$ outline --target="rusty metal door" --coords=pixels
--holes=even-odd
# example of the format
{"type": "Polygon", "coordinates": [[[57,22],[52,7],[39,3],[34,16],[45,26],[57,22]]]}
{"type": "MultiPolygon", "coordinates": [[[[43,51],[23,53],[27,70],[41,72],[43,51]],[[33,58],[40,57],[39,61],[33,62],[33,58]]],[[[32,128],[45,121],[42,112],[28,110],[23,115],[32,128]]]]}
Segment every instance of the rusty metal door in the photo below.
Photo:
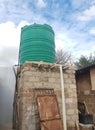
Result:
{"type": "Polygon", "coordinates": [[[57,120],[53,120],[41,122],[41,130],[63,130],[61,119],[55,119],[57,120]]]}
{"type": "Polygon", "coordinates": [[[63,130],[61,118],[58,106],[58,104],[57,100],[56,95],[52,94],[54,95],[41,95],[37,96],[38,107],[40,119],[41,125],[41,129],[44,130],[63,130]]]}

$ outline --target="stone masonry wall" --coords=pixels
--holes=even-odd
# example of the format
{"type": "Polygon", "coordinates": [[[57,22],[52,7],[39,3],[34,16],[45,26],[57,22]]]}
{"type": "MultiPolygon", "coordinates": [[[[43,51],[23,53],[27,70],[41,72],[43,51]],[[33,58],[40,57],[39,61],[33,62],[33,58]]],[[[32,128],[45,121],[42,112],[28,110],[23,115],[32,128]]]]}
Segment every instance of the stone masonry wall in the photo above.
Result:
{"type": "MultiPolygon", "coordinates": [[[[62,115],[62,105],[61,88],[60,73],[59,66],[55,66],[54,68],[50,67],[53,65],[49,64],[44,64],[46,63],[41,64],[41,66],[37,63],[28,62],[23,65],[20,70],[20,74],[18,76],[18,84],[17,82],[18,92],[19,98],[17,102],[18,102],[19,120],[18,122],[19,126],[19,130],[40,130],[40,125],[38,113],[36,100],[35,99],[35,88],[49,88],[54,89],[54,92],[57,96],[58,104],[60,109],[61,117],[62,115]]],[[[75,74],[74,70],[69,68],[63,72],[64,79],[65,93],[66,112],[67,123],[68,129],[72,130],[76,129],[75,126],[76,122],[78,122],[78,118],[77,101],[76,85],[75,78],[75,74]]]]}

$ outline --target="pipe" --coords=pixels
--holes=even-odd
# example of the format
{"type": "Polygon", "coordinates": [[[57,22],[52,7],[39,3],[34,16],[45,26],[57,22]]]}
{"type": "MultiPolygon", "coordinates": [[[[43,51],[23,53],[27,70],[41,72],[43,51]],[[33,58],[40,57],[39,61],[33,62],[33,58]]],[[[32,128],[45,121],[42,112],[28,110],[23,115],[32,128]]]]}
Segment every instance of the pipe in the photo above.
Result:
{"type": "Polygon", "coordinates": [[[63,122],[64,130],[67,130],[66,115],[66,111],[65,100],[64,87],[64,80],[63,76],[62,65],[60,65],[60,75],[61,81],[61,85],[62,99],[62,116],[63,122]]]}

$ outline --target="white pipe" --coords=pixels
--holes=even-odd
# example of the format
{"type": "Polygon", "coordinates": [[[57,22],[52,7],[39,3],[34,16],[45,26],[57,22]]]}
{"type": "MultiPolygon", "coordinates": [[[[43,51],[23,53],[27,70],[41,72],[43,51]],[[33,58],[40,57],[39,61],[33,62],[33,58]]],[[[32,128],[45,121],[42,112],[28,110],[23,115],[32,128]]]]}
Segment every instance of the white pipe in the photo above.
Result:
{"type": "Polygon", "coordinates": [[[66,115],[66,109],[65,104],[65,100],[64,87],[64,80],[63,76],[62,65],[60,65],[60,75],[61,81],[61,85],[62,99],[62,116],[63,122],[64,130],[67,130],[66,115]]]}

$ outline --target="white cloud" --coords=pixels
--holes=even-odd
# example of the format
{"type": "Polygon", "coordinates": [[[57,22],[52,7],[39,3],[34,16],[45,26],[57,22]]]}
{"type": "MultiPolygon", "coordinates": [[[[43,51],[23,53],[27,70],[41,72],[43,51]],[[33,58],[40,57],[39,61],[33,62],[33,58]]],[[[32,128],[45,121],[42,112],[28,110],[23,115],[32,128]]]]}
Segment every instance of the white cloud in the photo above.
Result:
{"type": "Polygon", "coordinates": [[[35,0],[35,2],[36,3],[33,3],[34,0],[30,1],[32,0],[18,0],[20,1],[16,0],[18,1],[14,0],[2,0],[2,1],[0,0],[0,23],[4,22],[5,21],[11,21],[15,23],[15,24],[19,24],[22,21],[26,21],[34,23],[35,22],[42,23],[46,21],[46,20],[42,15],[43,11],[41,14],[39,12],[35,12],[34,14],[34,11],[32,7],[32,4],[31,3],[36,4],[37,8],[37,9],[42,8],[46,6],[46,2],[45,2],[42,0],[35,0]]]}
{"type": "Polygon", "coordinates": [[[88,32],[91,34],[95,35],[95,27],[94,29],[92,29],[88,32]]]}
{"type": "MultiPolygon", "coordinates": [[[[92,46],[91,50],[92,48],[92,52],[95,52],[95,46],[92,46]]],[[[95,43],[94,42],[94,44],[95,44],[95,43]]]]}
{"type": "Polygon", "coordinates": [[[20,30],[17,30],[16,26],[15,28],[15,24],[9,21],[9,22],[4,23],[0,24],[0,47],[3,46],[15,46],[19,45],[19,39],[20,41],[19,33],[20,35],[20,30]]]}
{"type": "Polygon", "coordinates": [[[17,64],[18,64],[19,51],[19,47],[10,47],[12,46],[8,47],[5,46],[1,48],[3,49],[0,50],[0,66],[11,66],[17,64]]]}
{"type": "Polygon", "coordinates": [[[92,6],[88,9],[87,9],[81,13],[78,17],[78,20],[83,21],[88,21],[94,19],[95,19],[95,5],[92,6]]]}
{"type": "Polygon", "coordinates": [[[46,7],[46,2],[45,2],[42,0],[37,0],[37,4],[36,2],[37,7],[41,8],[46,7]]]}
{"type": "Polygon", "coordinates": [[[9,21],[8,22],[0,24],[0,65],[12,65],[16,64],[18,60],[19,50],[20,39],[21,27],[22,27],[27,24],[28,25],[29,23],[25,21],[20,22],[20,24],[16,27],[14,23],[9,21]]]}
{"type": "Polygon", "coordinates": [[[56,35],[55,40],[56,50],[59,49],[64,49],[62,50],[67,51],[72,52],[73,48],[77,43],[76,41],[69,37],[68,30],[67,31],[65,30],[66,31],[61,31],[57,33],[56,31],[56,35]]]}
{"type": "Polygon", "coordinates": [[[22,27],[26,25],[28,25],[30,24],[26,21],[21,21],[17,27],[16,28],[15,24],[12,22],[9,21],[5,23],[1,23],[0,26],[0,47],[5,46],[18,46],[20,42],[20,38],[21,28],[22,27]]]}

